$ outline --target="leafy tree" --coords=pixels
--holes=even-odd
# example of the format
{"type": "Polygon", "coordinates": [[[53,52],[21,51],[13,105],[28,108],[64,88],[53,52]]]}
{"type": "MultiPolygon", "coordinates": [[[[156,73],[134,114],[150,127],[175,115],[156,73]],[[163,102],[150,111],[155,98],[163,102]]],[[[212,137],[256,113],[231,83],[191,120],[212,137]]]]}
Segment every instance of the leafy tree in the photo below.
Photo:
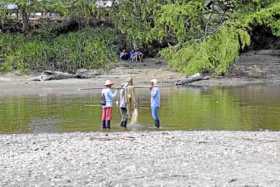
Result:
{"type": "Polygon", "coordinates": [[[169,3],[160,7],[160,10],[156,13],[155,26],[153,31],[158,34],[159,38],[169,37],[176,38],[179,42],[183,42],[194,38],[200,34],[202,29],[202,18],[203,6],[202,2],[196,1],[197,2],[190,1],[187,3],[182,4],[178,2],[176,3],[169,3]]]}
{"type": "Polygon", "coordinates": [[[154,24],[154,19],[156,11],[159,9],[160,4],[160,0],[122,0],[114,7],[113,11],[113,21],[116,27],[120,32],[120,33],[125,35],[131,46],[136,47],[141,44],[149,42],[153,38],[150,31],[154,24]]]}

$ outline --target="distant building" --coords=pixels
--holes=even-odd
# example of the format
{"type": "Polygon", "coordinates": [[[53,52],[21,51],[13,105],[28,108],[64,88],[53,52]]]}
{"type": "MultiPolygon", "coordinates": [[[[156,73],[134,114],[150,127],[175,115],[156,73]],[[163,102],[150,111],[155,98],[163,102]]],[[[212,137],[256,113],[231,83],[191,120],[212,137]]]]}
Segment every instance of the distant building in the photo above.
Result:
{"type": "Polygon", "coordinates": [[[14,10],[18,9],[18,8],[16,4],[10,4],[6,5],[6,8],[9,10],[14,10]]]}
{"type": "Polygon", "coordinates": [[[0,3],[0,7],[5,8],[3,9],[13,10],[17,10],[18,8],[16,4],[12,4],[0,3]]]}
{"type": "MultiPolygon", "coordinates": [[[[114,0],[96,0],[96,4],[97,8],[109,8],[113,6],[113,4],[114,0]]],[[[18,9],[17,5],[15,4],[7,4],[5,5],[4,3],[4,7],[10,10],[14,10],[18,9]]],[[[120,1],[116,0],[115,1],[115,3],[117,3],[120,1]]]]}
{"type": "Polygon", "coordinates": [[[113,6],[113,1],[109,0],[97,0],[96,3],[97,8],[109,8],[113,6]]]}
{"type": "MultiPolygon", "coordinates": [[[[16,4],[12,3],[1,3],[0,1],[0,8],[8,9],[12,16],[14,16],[18,17],[18,6],[16,4]]],[[[119,3],[119,0],[96,0],[96,7],[99,8],[111,8],[113,5],[113,3],[119,3]]],[[[51,17],[59,17],[59,14],[51,12],[41,13],[43,12],[33,12],[29,15],[31,16],[31,20],[33,18],[46,16],[50,18],[51,17]]]]}

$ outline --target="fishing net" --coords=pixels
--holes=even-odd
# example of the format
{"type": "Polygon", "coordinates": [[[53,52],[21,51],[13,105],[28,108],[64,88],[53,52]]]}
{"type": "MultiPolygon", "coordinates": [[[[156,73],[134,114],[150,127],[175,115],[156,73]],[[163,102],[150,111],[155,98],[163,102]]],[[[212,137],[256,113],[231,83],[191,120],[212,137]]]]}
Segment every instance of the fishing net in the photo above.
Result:
{"type": "Polygon", "coordinates": [[[138,121],[138,109],[135,108],[132,114],[132,115],[130,123],[132,125],[137,123],[138,121]]]}

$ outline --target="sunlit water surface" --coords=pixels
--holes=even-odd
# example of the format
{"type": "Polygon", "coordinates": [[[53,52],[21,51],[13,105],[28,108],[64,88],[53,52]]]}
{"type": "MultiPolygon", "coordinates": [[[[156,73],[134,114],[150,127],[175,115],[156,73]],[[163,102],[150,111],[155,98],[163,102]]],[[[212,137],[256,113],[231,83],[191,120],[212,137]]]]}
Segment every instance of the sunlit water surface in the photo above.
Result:
{"type": "MultiPolygon", "coordinates": [[[[209,89],[177,88],[161,89],[162,94],[160,114],[162,125],[162,130],[239,130],[244,131],[267,130],[280,130],[280,87],[256,86],[249,86],[238,88],[213,88],[209,89]]],[[[100,96],[94,94],[90,94],[86,96],[75,96],[13,97],[0,97],[0,133],[36,133],[59,132],[96,131],[100,131],[100,109],[99,102],[100,96]]],[[[154,130],[150,114],[149,101],[149,91],[144,89],[137,90],[139,106],[139,124],[131,127],[127,130],[154,130]]],[[[120,115],[118,108],[115,106],[113,116],[112,131],[123,131],[119,126],[120,115]]]]}

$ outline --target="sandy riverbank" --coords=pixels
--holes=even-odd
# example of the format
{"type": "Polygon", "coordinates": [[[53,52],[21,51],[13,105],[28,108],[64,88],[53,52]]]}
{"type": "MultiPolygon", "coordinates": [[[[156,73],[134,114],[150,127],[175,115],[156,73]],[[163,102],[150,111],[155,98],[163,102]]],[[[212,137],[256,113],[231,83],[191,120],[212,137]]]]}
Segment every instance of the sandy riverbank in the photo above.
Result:
{"type": "MultiPolygon", "coordinates": [[[[149,80],[156,78],[160,81],[160,86],[175,86],[176,81],[184,78],[186,76],[172,70],[161,59],[145,59],[144,63],[138,64],[132,64],[122,63],[116,64],[113,69],[94,78],[90,79],[70,79],[39,82],[30,81],[33,75],[17,75],[13,73],[4,74],[0,75],[0,96],[9,96],[38,95],[42,96],[53,95],[82,95],[98,91],[96,90],[81,91],[80,88],[102,87],[102,86],[106,79],[112,79],[118,87],[121,82],[126,81],[129,77],[133,77],[136,85],[147,86],[149,85],[149,80]]],[[[224,87],[241,86],[257,84],[269,84],[280,85],[280,50],[262,50],[258,51],[253,51],[242,54],[237,63],[233,65],[229,73],[223,77],[218,77],[212,76],[210,80],[199,81],[191,84],[188,86],[201,87],[224,87]]]]}
{"type": "Polygon", "coordinates": [[[86,133],[22,135],[0,135],[0,186],[104,186],[280,186],[280,132],[275,132],[126,132],[122,133],[86,133]]]}
{"type": "Polygon", "coordinates": [[[142,86],[149,86],[149,81],[154,78],[159,79],[160,85],[164,86],[168,85],[171,86],[175,86],[175,82],[180,79],[181,79],[185,76],[172,70],[165,64],[158,59],[145,59],[145,62],[140,64],[132,64],[122,63],[118,64],[111,70],[95,77],[90,79],[71,79],[57,80],[37,82],[31,81],[32,75],[16,75],[13,73],[4,74],[0,75],[0,96],[9,96],[38,95],[42,96],[53,95],[81,95],[99,91],[101,90],[79,90],[82,88],[103,87],[104,82],[108,79],[114,80],[116,86],[120,86],[121,83],[125,81],[130,77],[134,77],[134,84],[142,86]]]}

